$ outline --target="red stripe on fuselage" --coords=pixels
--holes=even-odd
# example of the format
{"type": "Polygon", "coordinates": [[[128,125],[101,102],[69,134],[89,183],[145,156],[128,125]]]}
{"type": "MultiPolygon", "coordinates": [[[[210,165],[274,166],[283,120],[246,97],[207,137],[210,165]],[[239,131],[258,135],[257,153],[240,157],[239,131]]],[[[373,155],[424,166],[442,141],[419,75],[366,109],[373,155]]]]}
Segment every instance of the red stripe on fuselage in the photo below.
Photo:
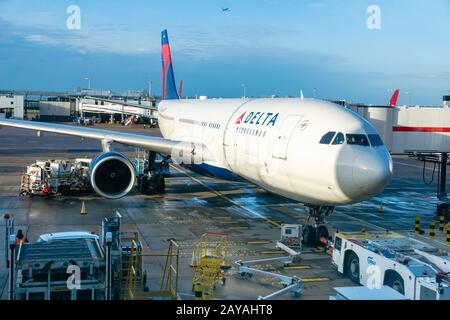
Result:
{"type": "Polygon", "coordinates": [[[394,132],[412,132],[437,133],[450,133],[450,127],[416,127],[398,126],[394,126],[393,129],[394,132]]]}

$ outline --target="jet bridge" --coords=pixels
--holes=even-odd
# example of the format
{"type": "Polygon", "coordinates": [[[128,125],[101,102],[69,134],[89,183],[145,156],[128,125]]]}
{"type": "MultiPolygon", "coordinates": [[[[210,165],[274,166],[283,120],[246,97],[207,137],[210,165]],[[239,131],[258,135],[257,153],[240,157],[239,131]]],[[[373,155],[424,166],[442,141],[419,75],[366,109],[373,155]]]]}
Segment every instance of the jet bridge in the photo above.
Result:
{"type": "Polygon", "coordinates": [[[370,122],[376,128],[391,154],[407,154],[417,156],[424,161],[432,161],[439,165],[439,178],[437,194],[438,198],[445,203],[438,206],[438,211],[448,217],[449,206],[450,202],[447,195],[446,186],[446,176],[450,150],[450,108],[446,107],[444,102],[444,107],[398,107],[376,106],[365,106],[353,105],[348,108],[361,115],[370,122]]]}

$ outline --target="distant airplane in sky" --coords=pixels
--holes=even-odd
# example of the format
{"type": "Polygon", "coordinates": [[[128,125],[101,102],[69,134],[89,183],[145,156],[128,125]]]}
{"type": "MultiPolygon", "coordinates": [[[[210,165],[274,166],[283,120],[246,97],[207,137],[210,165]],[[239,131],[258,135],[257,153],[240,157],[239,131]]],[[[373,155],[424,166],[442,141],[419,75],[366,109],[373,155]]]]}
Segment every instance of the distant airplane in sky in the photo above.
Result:
{"type": "Polygon", "coordinates": [[[222,8],[222,12],[227,12],[231,11],[230,8],[226,7],[228,8],[222,8]]]}

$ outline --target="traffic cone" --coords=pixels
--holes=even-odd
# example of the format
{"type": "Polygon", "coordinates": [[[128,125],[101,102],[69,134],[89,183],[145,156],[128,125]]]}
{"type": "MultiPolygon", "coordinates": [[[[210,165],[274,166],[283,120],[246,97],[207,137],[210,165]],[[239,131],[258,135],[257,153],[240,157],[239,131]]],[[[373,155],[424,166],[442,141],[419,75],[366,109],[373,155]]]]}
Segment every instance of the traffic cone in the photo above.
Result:
{"type": "Polygon", "coordinates": [[[382,213],[384,212],[384,208],[383,203],[382,201],[379,208],[379,212],[382,213]]]}
{"type": "Polygon", "coordinates": [[[196,267],[197,265],[197,260],[195,254],[195,250],[193,250],[192,255],[190,266],[191,267],[196,267]]]}
{"type": "Polygon", "coordinates": [[[81,212],[80,210],[80,215],[85,216],[89,213],[87,211],[86,208],[85,203],[86,202],[82,201],[81,212]]]}

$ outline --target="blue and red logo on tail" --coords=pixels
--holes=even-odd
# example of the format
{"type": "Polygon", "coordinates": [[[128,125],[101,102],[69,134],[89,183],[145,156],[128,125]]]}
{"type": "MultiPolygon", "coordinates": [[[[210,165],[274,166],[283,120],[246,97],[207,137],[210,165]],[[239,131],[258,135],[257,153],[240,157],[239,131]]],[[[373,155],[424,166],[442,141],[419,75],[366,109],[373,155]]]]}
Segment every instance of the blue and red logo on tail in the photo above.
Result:
{"type": "Polygon", "coordinates": [[[178,93],[176,88],[172,62],[169,42],[167,30],[163,30],[161,34],[162,54],[162,99],[164,100],[179,99],[178,93]]]}

